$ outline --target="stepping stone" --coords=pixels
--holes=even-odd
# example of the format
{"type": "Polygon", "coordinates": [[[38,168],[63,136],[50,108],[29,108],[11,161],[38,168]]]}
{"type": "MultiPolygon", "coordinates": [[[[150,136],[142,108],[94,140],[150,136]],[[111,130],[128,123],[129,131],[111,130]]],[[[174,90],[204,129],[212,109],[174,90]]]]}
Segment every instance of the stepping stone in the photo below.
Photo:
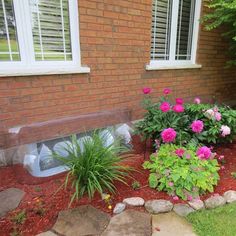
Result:
{"type": "Polygon", "coordinates": [[[188,203],[192,208],[196,210],[200,210],[205,208],[204,202],[202,200],[198,199],[199,200],[193,200],[188,202],[188,203]]]}
{"type": "Polygon", "coordinates": [[[126,204],[122,203],[117,203],[115,207],[114,208],[113,213],[115,214],[119,214],[125,210],[126,206],[126,204]]]}
{"type": "Polygon", "coordinates": [[[225,191],[224,195],[223,195],[227,203],[231,203],[236,201],[236,191],[230,190],[226,192],[225,191]]]}
{"type": "Polygon", "coordinates": [[[191,213],[192,212],[196,211],[187,204],[177,204],[175,205],[174,206],[173,211],[180,216],[184,217],[191,213]]]}
{"type": "Polygon", "coordinates": [[[8,212],[13,210],[18,207],[25,193],[25,192],[19,189],[15,188],[10,188],[0,192],[0,217],[1,217],[5,216],[8,212]]]}
{"type": "Polygon", "coordinates": [[[110,216],[107,214],[89,205],[85,205],[74,209],[65,210],[60,212],[57,220],[55,224],[52,229],[57,233],[60,235],[72,236],[93,235],[100,235],[108,225],[110,220],[110,216]]]}
{"type": "Polygon", "coordinates": [[[146,210],[150,213],[155,214],[169,212],[173,209],[173,205],[170,201],[162,200],[150,200],[146,202],[145,205],[146,210]]]}
{"type": "Polygon", "coordinates": [[[126,210],[120,214],[113,217],[112,217],[110,222],[107,228],[101,235],[102,236],[150,236],[151,234],[151,217],[149,214],[132,210],[126,210]]]}
{"type": "Polygon", "coordinates": [[[212,209],[217,207],[222,206],[226,203],[226,200],[224,199],[225,198],[219,195],[215,195],[211,197],[206,200],[205,201],[205,205],[207,209],[212,209]]]}
{"type": "Polygon", "coordinates": [[[143,198],[139,197],[130,197],[132,198],[127,198],[123,200],[123,204],[124,203],[131,206],[143,206],[145,202],[143,198]]]}
{"type": "Polygon", "coordinates": [[[56,234],[51,231],[46,231],[48,232],[44,232],[37,235],[38,236],[57,236],[57,234],[56,234]]]}
{"type": "Polygon", "coordinates": [[[168,213],[160,214],[152,216],[152,236],[197,236],[193,231],[191,224],[188,223],[184,218],[179,216],[174,212],[170,212],[168,213]]]}

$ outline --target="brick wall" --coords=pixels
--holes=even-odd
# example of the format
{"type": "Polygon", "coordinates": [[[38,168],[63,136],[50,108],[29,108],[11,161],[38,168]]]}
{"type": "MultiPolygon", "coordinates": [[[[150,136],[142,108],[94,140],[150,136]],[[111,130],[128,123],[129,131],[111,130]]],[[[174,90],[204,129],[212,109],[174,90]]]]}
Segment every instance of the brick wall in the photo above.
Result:
{"type": "Polygon", "coordinates": [[[200,31],[197,55],[197,62],[203,65],[201,69],[150,71],[145,71],[145,66],[149,61],[151,13],[151,0],[80,0],[79,3],[82,64],[87,65],[91,68],[91,73],[85,74],[33,76],[0,78],[0,130],[20,125],[50,120],[63,117],[117,108],[132,108],[132,120],[141,117],[141,111],[139,105],[142,97],[141,88],[145,86],[151,86],[154,90],[153,96],[158,96],[165,87],[171,87],[177,96],[181,96],[187,99],[197,96],[207,99],[217,96],[221,101],[230,101],[236,99],[236,88],[235,71],[224,68],[226,57],[227,45],[220,35],[221,31],[207,32],[201,27],[200,31]]]}

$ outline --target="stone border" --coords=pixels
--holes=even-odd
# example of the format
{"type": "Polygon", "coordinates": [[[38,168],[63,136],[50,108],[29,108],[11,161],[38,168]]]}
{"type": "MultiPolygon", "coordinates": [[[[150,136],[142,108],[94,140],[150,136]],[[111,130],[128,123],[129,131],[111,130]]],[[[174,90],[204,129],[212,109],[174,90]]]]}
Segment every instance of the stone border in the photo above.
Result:
{"type": "Polygon", "coordinates": [[[133,197],[124,199],[122,203],[121,202],[116,204],[113,211],[114,214],[118,214],[124,211],[127,205],[128,206],[134,206],[132,207],[138,206],[136,207],[144,206],[147,211],[151,214],[167,213],[173,210],[175,213],[181,216],[186,216],[192,212],[204,209],[213,209],[217,207],[236,202],[236,191],[232,190],[228,190],[222,196],[218,194],[215,194],[204,201],[200,200],[201,199],[189,201],[185,203],[180,203],[174,204],[171,202],[167,200],[160,199],[156,200],[149,200],[145,202],[143,198],[137,197],[133,197]]]}

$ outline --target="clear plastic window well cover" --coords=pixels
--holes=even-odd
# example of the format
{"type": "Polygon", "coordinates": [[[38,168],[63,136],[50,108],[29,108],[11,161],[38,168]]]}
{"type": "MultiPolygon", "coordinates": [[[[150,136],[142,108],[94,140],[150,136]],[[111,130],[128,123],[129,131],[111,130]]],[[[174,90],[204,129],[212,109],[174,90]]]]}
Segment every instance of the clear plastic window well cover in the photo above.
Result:
{"type": "MultiPolygon", "coordinates": [[[[68,148],[68,146],[72,146],[71,140],[71,136],[67,136],[69,137],[65,137],[43,142],[25,145],[25,153],[22,159],[24,166],[32,176],[37,177],[47,177],[55,175],[64,172],[69,169],[51,154],[54,152],[65,158],[69,155],[68,154],[65,148],[68,148]]],[[[131,148],[131,138],[132,128],[126,124],[122,124],[113,127],[109,127],[101,130],[99,134],[105,138],[104,145],[107,146],[111,145],[116,139],[121,140],[122,144],[127,146],[127,147],[131,148]]],[[[91,132],[82,133],[75,135],[78,141],[81,149],[83,152],[83,144],[85,140],[92,140],[91,132]]]]}

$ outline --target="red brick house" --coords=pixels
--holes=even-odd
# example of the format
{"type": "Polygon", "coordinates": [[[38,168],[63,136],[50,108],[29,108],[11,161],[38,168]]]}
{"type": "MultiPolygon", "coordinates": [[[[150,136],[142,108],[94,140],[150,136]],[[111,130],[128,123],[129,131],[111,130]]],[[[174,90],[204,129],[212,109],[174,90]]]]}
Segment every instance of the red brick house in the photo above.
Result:
{"type": "Polygon", "coordinates": [[[201,0],[79,0],[28,0],[14,1],[2,0],[0,4],[0,123],[1,149],[7,148],[32,141],[40,141],[69,134],[94,127],[109,125],[120,121],[135,120],[142,117],[140,102],[142,95],[141,89],[145,86],[153,87],[153,96],[159,96],[163,88],[171,87],[176,96],[180,96],[189,101],[196,96],[200,97],[204,100],[211,101],[215,98],[222,102],[233,103],[236,98],[236,72],[234,68],[226,69],[224,64],[227,60],[227,42],[221,37],[221,30],[207,32],[199,22],[199,17],[206,11],[201,0]]]}

